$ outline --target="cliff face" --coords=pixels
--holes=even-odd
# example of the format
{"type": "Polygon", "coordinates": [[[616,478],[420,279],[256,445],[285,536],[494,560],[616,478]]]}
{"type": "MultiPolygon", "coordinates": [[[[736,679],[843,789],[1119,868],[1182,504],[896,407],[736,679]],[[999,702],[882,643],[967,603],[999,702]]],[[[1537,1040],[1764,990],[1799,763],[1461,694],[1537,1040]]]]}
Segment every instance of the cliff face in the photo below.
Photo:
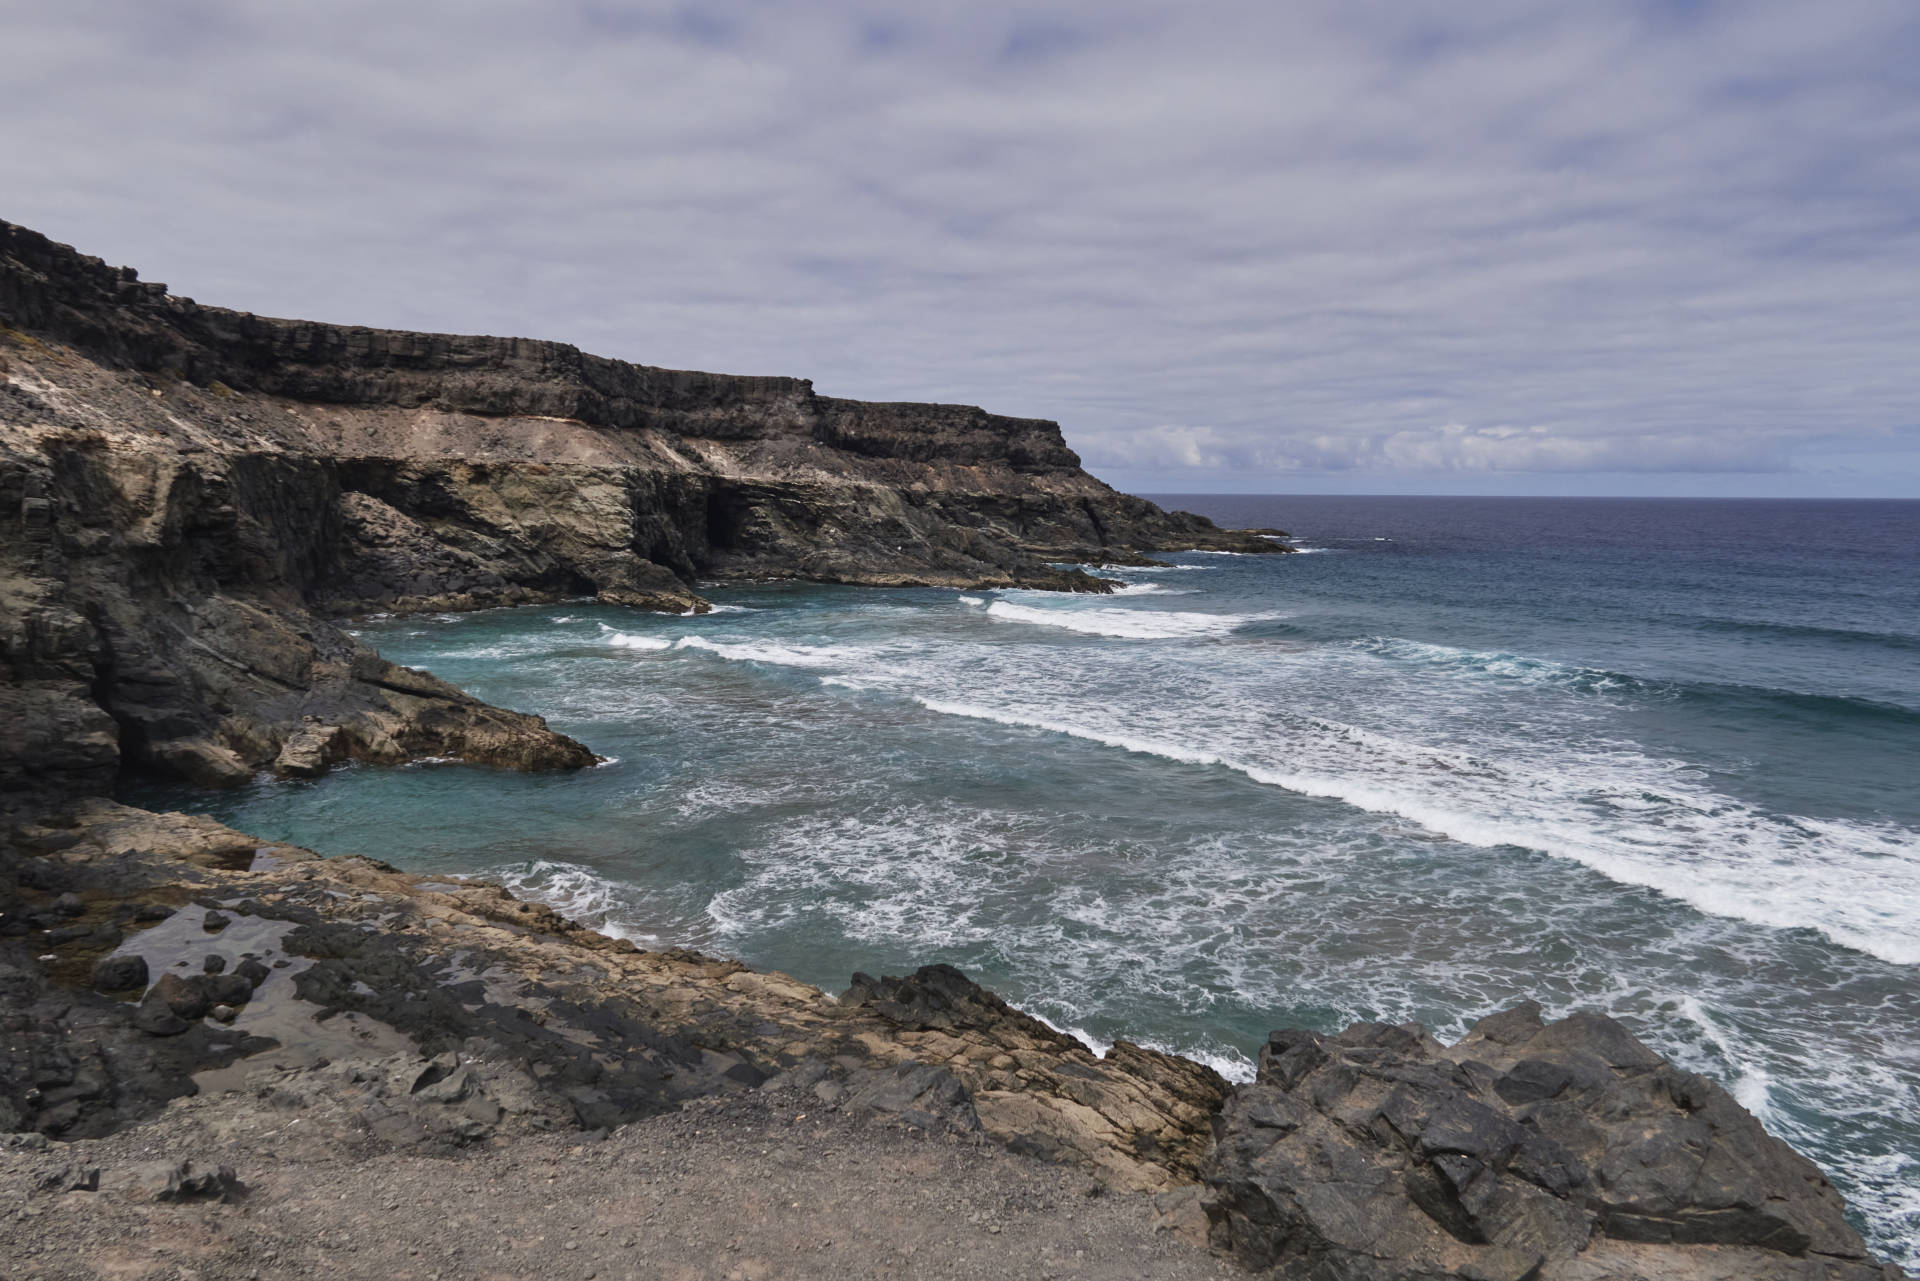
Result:
{"type": "Polygon", "coordinates": [[[13,224],[0,223],[0,705],[0,784],[9,794],[99,792],[127,765],[215,784],[241,781],[263,766],[307,774],[348,756],[389,762],[427,753],[534,768],[583,765],[592,755],[534,720],[486,707],[428,676],[387,665],[325,619],[376,610],[463,609],[579,597],[674,611],[703,610],[696,580],[778,576],[875,585],[1027,586],[1102,591],[1107,583],[1047,563],[1127,561],[1162,547],[1274,551],[1274,543],[1115,492],[1083,471],[1056,424],[956,406],[864,403],[818,396],[806,380],[717,375],[630,365],[551,342],[370,330],[265,318],[200,305],[13,224]]]}

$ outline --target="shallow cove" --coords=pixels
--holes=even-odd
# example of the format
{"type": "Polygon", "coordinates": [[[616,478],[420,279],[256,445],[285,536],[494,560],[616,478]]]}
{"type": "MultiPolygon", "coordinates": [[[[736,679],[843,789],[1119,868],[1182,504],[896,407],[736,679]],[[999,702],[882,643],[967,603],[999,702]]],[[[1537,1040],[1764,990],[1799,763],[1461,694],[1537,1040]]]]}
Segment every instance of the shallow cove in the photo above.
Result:
{"type": "Polygon", "coordinates": [[[518,776],[452,765],[340,770],[318,783],[261,783],[233,795],[145,792],[133,800],[203,811],[265,838],[382,857],[412,870],[493,874],[581,919],[647,943],[687,943],[838,988],[849,974],[948,960],[1031,1011],[1098,1041],[1125,1034],[1238,1071],[1270,1026],[1417,1019],[1450,1037],[1479,1015],[1523,996],[1616,1014],[1672,1058],[1713,1075],[1836,1178],[1877,1250],[1920,1263],[1920,939],[1911,922],[1920,897],[1920,634],[1920,505],[1285,499],[1201,507],[1233,523],[1286,525],[1320,555],[1170,555],[1171,568],[1112,571],[1132,588],[1116,598],[771,585],[703,589],[721,608],[693,619],[582,605],[373,621],[362,634],[392,660],[432,670],[490,701],[543,714],[614,761],[574,776],[518,776]]]}

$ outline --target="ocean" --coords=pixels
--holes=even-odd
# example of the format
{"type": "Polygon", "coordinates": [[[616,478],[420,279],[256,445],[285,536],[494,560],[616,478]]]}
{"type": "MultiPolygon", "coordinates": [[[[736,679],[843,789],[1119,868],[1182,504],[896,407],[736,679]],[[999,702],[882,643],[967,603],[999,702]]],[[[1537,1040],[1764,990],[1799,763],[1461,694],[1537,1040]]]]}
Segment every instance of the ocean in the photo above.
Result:
{"type": "Polygon", "coordinates": [[[1242,1080],[1270,1027],[1418,1020],[1446,1039],[1517,999],[1614,1014],[1667,1056],[1713,1077],[1833,1177],[1877,1250],[1920,1266],[1920,502],[1161,496],[1226,524],[1287,528],[1303,555],[1168,554],[1166,567],[1110,571],[1128,585],[1114,597],[764,583],[707,587],[714,614],[677,618],[585,603],[369,621],[359,633],[394,661],[430,669],[495,703],[540,713],[612,760],[575,776],[521,776],[449,764],[340,769],[319,782],[264,782],[224,795],[147,787],[129,799],[210,814],[257,835],[428,871],[485,874],[642,945],[686,944],[840,989],[854,970],[894,973],[943,960],[1099,1048],[1119,1036],[1197,1057],[1242,1080]]]}

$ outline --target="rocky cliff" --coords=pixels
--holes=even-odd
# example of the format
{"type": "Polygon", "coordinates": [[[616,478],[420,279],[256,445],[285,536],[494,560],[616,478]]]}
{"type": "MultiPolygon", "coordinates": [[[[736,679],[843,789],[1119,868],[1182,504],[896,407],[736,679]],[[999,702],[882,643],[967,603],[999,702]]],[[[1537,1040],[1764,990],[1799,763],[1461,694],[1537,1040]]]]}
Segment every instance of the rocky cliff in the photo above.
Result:
{"type": "Polygon", "coordinates": [[[627,364],[551,342],[373,330],[272,319],[204,306],[16,225],[0,223],[0,714],[0,785],[9,795],[99,793],[127,766],[213,785],[239,783],[264,767],[301,775],[348,757],[390,762],[430,754],[527,768],[578,767],[592,754],[533,719],[485,707],[437,680],[384,663],[328,620],[378,610],[463,609],[585,596],[652,609],[702,611],[698,580],[775,576],[878,585],[1025,586],[1100,592],[1104,580],[1049,564],[1135,560],[1160,547],[1275,551],[1274,542],[1120,494],[1085,473],[1054,422],[1002,417],[964,406],[865,403],[818,396],[804,379],[724,376],[627,364]]]}
{"type": "MultiPolygon", "coordinates": [[[[1891,1281],[1901,1273],[1870,1258],[1827,1181],[1710,1082],[1671,1067],[1602,1017],[1543,1024],[1531,1006],[1487,1019],[1451,1048],[1411,1026],[1275,1032],[1253,1084],[1235,1089],[1205,1066],[1124,1042],[1099,1056],[940,965],[885,979],[858,974],[842,996],[688,951],[642,952],[488,885],[262,842],[207,820],[132,810],[101,798],[130,767],[219,786],[271,770],[313,776],[340,760],[450,756],[522,769],[577,768],[595,759],[586,746],[377,655],[329,620],[364,610],[470,608],[586,595],[647,608],[699,611],[698,580],[775,575],[854,583],[1105,589],[1102,579],[1054,565],[1133,561],[1158,548],[1276,551],[1274,542],[1118,494],[1083,472],[1054,424],[950,406],[869,404],[818,397],[804,380],[728,377],[627,365],[552,343],[348,329],[206,309],[23,229],[0,222],[0,1130],[1,1250],[68,1255],[88,1274],[173,1275],[175,1243],[128,1253],[157,1223],[215,1275],[251,1275],[280,1258],[221,1228],[229,1200],[312,1227],[297,1189],[341,1154],[465,1149],[511,1171],[510,1137],[634,1125],[697,1103],[750,1098],[790,1127],[817,1111],[1079,1166],[1097,1191],[1156,1193],[1164,1227],[1274,1276],[1323,1281],[1891,1281]],[[159,1175],[87,1164],[131,1151],[165,1156],[159,1175]],[[191,1133],[197,1166],[169,1145],[191,1133]]],[[[357,1273],[303,1234],[300,1272],[357,1273]]],[[[431,1234],[415,1217],[373,1232],[396,1246],[431,1234]]]]}

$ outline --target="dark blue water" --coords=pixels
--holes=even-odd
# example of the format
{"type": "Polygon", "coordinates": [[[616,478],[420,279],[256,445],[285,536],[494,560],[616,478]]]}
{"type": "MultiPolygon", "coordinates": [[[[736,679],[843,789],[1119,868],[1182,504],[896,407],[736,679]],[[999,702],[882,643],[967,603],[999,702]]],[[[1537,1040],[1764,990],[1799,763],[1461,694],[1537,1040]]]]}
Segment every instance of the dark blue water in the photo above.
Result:
{"type": "Polygon", "coordinates": [[[1517,998],[1615,1013],[1667,1054],[1714,1076],[1836,1177],[1879,1247],[1920,1263],[1920,503],[1214,497],[1168,499],[1231,524],[1287,527],[1306,555],[1172,554],[1168,568],[1117,571],[1129,590],[1108,598],[771,584],[710,590],[720,613],[679,619],[586,604],[375,622],[363,634],[394,660],[430,668],[495,702],[541,712],[616,761],[574,777],[517,777],[457,766],[342,770],[317,783],[265,783],[224,797],[165,795],[259,834],[424,869],[487,872],[615,931],[732,953],[834,987],[851,973],[947,960],[1093,1042],[1123,1035],[1204,1057],[1239,1074],[1268,1027],[1418,1018],[1445,1036],[1517,998]]]}

